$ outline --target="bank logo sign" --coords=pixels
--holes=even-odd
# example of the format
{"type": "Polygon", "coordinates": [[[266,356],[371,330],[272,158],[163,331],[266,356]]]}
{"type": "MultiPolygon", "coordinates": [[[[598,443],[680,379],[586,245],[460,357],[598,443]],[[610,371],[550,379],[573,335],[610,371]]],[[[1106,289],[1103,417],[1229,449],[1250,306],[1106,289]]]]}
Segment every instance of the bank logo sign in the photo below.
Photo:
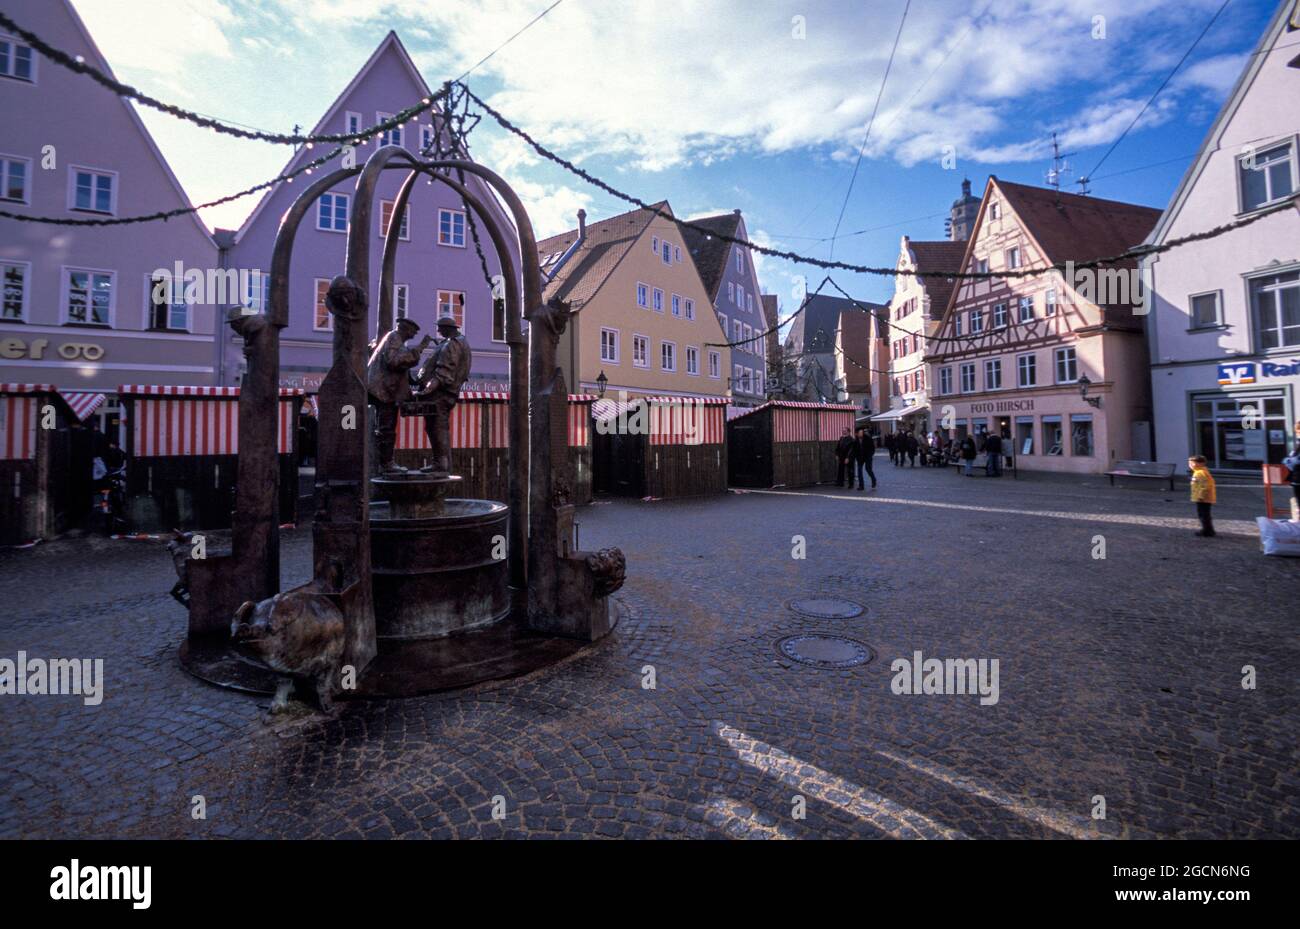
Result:
{"type": "Polygon", "coordinates": [[[1256,364],[1251,363],[1218,364],[1218,384],[1226,386],[1235,386],[1256,383],[1256,364]]]}

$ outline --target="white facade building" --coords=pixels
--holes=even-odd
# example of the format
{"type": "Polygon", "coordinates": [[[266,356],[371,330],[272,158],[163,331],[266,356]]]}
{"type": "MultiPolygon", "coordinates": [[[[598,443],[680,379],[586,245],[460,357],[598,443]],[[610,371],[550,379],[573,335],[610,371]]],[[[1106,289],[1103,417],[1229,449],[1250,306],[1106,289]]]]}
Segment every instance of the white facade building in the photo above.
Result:
{"type": "Polygon", "coordinates": [[[1285,0],[1280,6],[1147,244],[1157,245],[1289,203],[1287,207],[1248,226],[1205,241],[1182,245],[1143,262],[1153,296],[1147,326],[1152,375],[1156,452],[1160,461],[1180,463],[1189,455],[1205,454],[1212,469],[1260,475],[1260,464],[1281,462],[1290,441],[1300,387],[1300,206],[1295,198],[1300,188],[1300,53],[1300,2],[1285,0]]]}

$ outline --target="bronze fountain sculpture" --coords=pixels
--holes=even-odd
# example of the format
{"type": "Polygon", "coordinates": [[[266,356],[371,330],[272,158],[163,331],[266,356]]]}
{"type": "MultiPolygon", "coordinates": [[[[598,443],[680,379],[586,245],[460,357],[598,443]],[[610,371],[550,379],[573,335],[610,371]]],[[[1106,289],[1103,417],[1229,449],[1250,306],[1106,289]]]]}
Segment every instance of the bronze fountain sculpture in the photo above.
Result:
{"type": "Polygon", "coordinates": [[[566,304],[542,304],[542,281],[531,223],[515,192],[495,173],[469,160],[421,161],[399,146],[383,146],[363,166],[337,169],[309,186],[284,214],[273,253],[269,307],[265,315],[233,310],[229,324],[244,338],[247,367],[239,399],[239,464],[231,552],[188,561],[190,628],[180,653],[183,666],[205,680],[239,689],[278,693],[274,708],[282,706],[291,682],[310,686],[323,710],[340,694],[406,696],[518,673],[556,661],[613,630],[607,597],[622,585],[626,563],[620,550],[574,551],[565,456],[551,426],[565,423],[566,383],[556,364],[558,339],[568,319],[566,304]],[[488,233],[504,275],[511,386],[509,429],[509,504],[446,497],[460,479],[450,473],[446,424],[469,367],[468,348],[451,319],[438,321],[445,338],[417,377],[417,394],[407,400],[409,374],[421,352],[404,347],[419,327],[392,319],[391,285],[399,236],[385,240],[373,351],[367,354],[370,225],[376,186],[383,170],[408,170],[392,214],[401,216],[417,177],[448,185],[462,197],[488,233]],[[280,591],[275,412],[279,392],[279,331],[288,323],[289,269],[297,226],[321,194],[356,175],[345,272],[331,282],[326,304],[334,319],[334,360],[317,396],[320,414],[311,581],[280,591]],[[398,413],[425,416],[435,457],[429,468],[409,473],[394,466],[391,438],[398,413]],[[505,231],[472,191],[449,174],[475,174],[503,200],[514,219],[523,266],[517,278],[505,231]]]}

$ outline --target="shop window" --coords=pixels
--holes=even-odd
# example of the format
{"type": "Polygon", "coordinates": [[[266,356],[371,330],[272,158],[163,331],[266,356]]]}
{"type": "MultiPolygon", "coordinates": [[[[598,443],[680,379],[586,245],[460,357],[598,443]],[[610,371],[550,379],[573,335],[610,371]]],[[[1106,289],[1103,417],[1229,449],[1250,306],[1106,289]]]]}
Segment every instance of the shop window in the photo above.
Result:
{"type": "Polygon", "coordinates": [[[1015,424],[1015,454],[1022,455],[1034,455],[1034,417],[1017,417],[1015,424]]]}
{"type": "Polygon", "coordinates": [[[1223,394],[1202,395],[1194,398],[1193,409],[1196,439],[1196,452],[1206,456],[1211,468],[1250,470],[1257,475],[1259,466],[1264,463],[1278,464],[1287,453],[1288,421],[1286,417],[1285,399],[1280,391],[1274,394],[1236,395],[1230,397],[1223,394]]]}
{"type": "Polygon", "coordinates": [[[1042,416],[1042,423],[1043,445],[1047,456],[1061,456],[1063,452],[1063,435],[1062,420],[1061,416],[1042,416]]]}
{"type": "Polygon", "coordinates": [[[1071,426],[1071,442],[1072,454],[1076,456],[1089,457],[1094,454],[1093,429],[1092,416],[1088,414],[1072,414],[1070,418],[1071,426]]]}

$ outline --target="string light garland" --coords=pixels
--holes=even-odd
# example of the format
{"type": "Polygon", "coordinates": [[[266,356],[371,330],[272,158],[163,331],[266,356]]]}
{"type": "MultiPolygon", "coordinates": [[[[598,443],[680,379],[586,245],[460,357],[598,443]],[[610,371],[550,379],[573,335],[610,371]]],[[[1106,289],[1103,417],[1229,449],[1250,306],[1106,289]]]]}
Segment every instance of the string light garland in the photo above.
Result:
{"type": "Polygon", "coordinates": [[[449,81],[440,91],[390,118],[354,133],[304,135],[299,133],[285,134],[245,129],[156,99],[111,77],[85,61],[82,55],[73,56],[51,45],[32,32],[20,26],[4,13],[0,11],[0,28],[21,39],[33,49],[49,60],[73,72],[90,78],[120,97],[131,99],[140,104],[221,134],[278,144],[297,145],[312,143],[348,143],[359,144],[367,138],[376,136],[397,128],[416,116],[433,108],[437,101],[449,93],[449,81]]]}
{"type": "Polygon", "coordinates": [[[1093,269],[1108,265],[1125,263],[1169,251],[1182,245],[1214,238],[1244,227],[1300,204],[1300,193],[1270,208],[1213,228],[1166,241],[1158,246],[1138,246],[1116,255],[1067,264],[1062,262],[1031,269],[978,272],[930,272],[902,271],[894,267],[874,267],[816,258],[789,251],[772,248],[712,230],[686,220],[682,220],[633,195],[627,194],[551,151],[488,104],[466,87],[466,94],[507,131],[522,139],[541,156],[611,195],[703,235],[746,248],[763,255],[821,268],[890,277],[906,276],[958,280],[1028,279],[1051,273],[1093,269]]]}

